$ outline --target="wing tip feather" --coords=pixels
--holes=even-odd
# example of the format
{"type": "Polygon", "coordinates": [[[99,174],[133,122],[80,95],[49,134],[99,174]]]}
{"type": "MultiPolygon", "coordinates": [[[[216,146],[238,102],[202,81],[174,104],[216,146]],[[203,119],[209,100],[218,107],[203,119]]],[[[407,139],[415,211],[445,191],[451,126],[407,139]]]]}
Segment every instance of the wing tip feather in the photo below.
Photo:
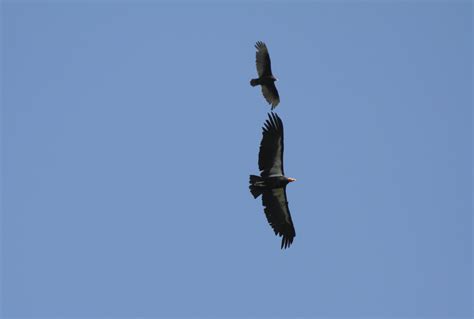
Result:
{"type": "Polygon", "coordinates": [[[293,242],[294,236],[290,236],[288,237],[284,235],[282,235],[281,249],[285,249],[289,248],[292,244],[293,242]]]}
{"type": "Polygon", "coordinates": [[[257,41],[255,45],[255,48],[258,50],[265,48],[266,48],[266,44],[262,41],[257,41]]]}

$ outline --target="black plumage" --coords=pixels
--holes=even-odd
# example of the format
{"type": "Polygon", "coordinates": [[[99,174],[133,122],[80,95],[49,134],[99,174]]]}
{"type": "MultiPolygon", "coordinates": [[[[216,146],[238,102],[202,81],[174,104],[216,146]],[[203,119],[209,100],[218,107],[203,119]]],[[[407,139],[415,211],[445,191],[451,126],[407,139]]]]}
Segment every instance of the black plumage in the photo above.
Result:
{"type": "Polygon", "coordinates": [[[255,46],[257,50],[256,55],[256,65],[258,76],[259,77],[250,81],[251,86],[261,85],[262,93],[267,102],[272,106],[271,108],[272,110],[279,104],[280,100],[278,91],[274,83],[277,79],[273,76],[271,68],[271,62],[268,50],[265,43],[258,41],[255,46]]]}
{"type": "Polygon", "coordinates": [[[276,234],[282,237],[281,248],[286,248],[291,245],[295,236],[295,231],[288,205],[286,190],[286,185],[291,182],[295,181],[295,179],[284,176],[283,160],[284,144],[284,135],[283,124],[277,113],[269,113],[269,117],[264,124],[259,154],[259,162],[260,176],[250,175],[250,190],[255,199],[261,195],[265,214],[270,225],[276,234]]]}

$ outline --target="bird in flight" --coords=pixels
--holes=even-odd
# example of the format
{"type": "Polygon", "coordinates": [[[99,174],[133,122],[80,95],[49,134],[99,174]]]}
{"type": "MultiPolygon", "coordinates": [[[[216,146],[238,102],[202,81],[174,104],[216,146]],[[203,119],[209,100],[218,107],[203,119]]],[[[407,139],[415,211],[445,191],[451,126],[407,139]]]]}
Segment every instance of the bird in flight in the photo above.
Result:
{"type": "Polygon", "coordinates": [[[274,82],[277,80],[273,75],[271,69],[271,62],[268,50],[266,44],[260,41],[255,44],[256,52],[256,65],[258,76],[259,77],[250,81],[251,86],[261,85],[262,93],[267,102],[272,105],[271,106],[272,111],[280,102],[279,94],[276,87],[274,82]]]}
{"type": "Polygon", "coordinates": [[[289,247],[292,243],[295,236],[295,231],[289,209],[286,192],[286,187],[288,183],[295,181],[295,179],[284,176],[283,160],[284,140],[283,123],[276,113],[271,112],[268,116],[269,117],[264,124],[259,153],[259,161],[260,176],[250,175],[250,193],[256,198],[262,195],[262,202],[264,207],[264,211],[269,224],[273,229],[276,235],[282,236],[281,249],[289,247]]]}

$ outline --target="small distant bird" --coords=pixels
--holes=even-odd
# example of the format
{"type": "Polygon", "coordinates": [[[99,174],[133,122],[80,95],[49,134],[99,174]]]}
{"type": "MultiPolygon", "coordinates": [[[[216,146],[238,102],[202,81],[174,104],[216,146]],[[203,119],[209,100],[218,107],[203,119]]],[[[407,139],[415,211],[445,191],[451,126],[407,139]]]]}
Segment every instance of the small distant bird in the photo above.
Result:
{"type": "Polygon", "coordinates": [[[260,176],[250,175],[250,193],[256,198],[261,195],[265,214],[270,225],[276,234],[282,237],[281,248],[286,248],[291,245],[295,236],[295,231],[289,209],[286,192],[286,185],[296,180],[293,178],[284,177],[283,161],[284,141],[283,123],[276,113],[271,112],[264,125],[259,154],[259,162],[260,176]]]}
{"type": "Polygon", "coordinates": [[[255,46],[257,50],[256,55],[256,66],[259,78],[250,80],[251,86],[261,85],[263,95],[267,102],[272,105],[271,109],[273,110],[280,102],[279,94],[276,87],[274,82],[278,80],[273,76],[271,69],[271,62],[268,50],[265,43],[258,41],[255,46]]]}

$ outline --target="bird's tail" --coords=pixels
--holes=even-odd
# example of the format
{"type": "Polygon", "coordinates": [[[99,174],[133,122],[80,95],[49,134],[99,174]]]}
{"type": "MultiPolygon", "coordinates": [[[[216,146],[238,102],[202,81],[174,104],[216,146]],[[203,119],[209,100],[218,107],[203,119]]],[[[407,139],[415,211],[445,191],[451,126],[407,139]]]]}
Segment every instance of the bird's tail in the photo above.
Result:
{"type": "Polygon", "coordinates": [[[261,195],[263,190],[260,184],[262,184],[262,178],[258,176],[254,175],[250,175],[250,182],[249,180],[250,185],[249,188],[252,195],[256,198],[261,195]]]}
{"type": "Polygon", "coordinates": [[[258,79],[251,79],[250,83],[251,87],[252,85],[253,87],[258,85],[259,83],[258,79]]]}

